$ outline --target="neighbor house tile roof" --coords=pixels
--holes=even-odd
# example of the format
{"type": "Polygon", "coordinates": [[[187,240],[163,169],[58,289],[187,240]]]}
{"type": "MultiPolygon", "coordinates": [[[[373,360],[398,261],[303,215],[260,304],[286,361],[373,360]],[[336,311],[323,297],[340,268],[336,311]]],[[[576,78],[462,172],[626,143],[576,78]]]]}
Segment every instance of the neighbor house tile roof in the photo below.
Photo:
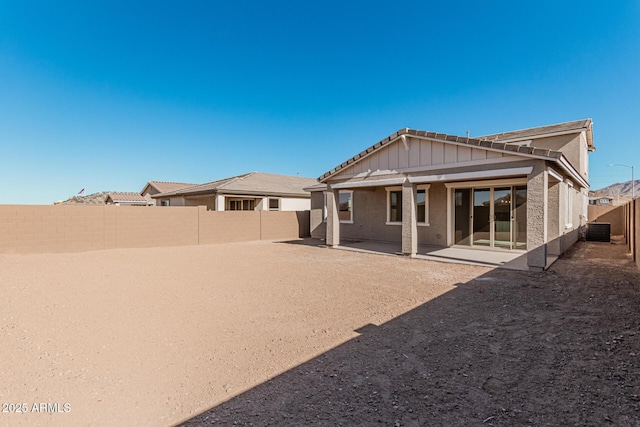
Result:
{"type": "Polygon", "coordinates": [[[84,196],[73,196],[67,200],[54,203],[57,205],[104,205],[106,197],[107,197],[109,192],[98,192],[100,193],[95,193],[84,196]]]}
{"type": "Polygon", "coordinates": [[[319,181],[324,181],[335,174],[359,161],[374,152],[379,150],[404,135],[411,136],[422,137],[438,141],[461,144],[483,148],[489,148],[510,153],[517,153],[542,157],[551,159],[559,159],[563,156],[561,152],[547,149],[530,147],[521,145],[490,141],[483,139],[456,136],[441,133],[417,130],[404,128],[375,144],[327,172],[318,178],[319,181]]]}
{"type": "Polygon", "coordinates": [[[182,196],[212,194],[213,193],[247,195],[301,196],[308,197],[309,195],[303,188],[317,183],[316,179],[302,177],[273,174],[257,172],[253,172],[245,174],[223,179],[172,191],[156,194],[151,197],[156,198],[174,196],[182,196]]]}
{"type": "Polygon", "coordinates": [[[132,203],[132,202],[136,203],[140,202],[141,203],[148,203],[148,200],[143,196],[138,193],[130,192],[110,192],[107,196],[106,201],[110,200],[109,199],[115,203],[132,203]]]}
{"type": "Polygon", "coordinates": [[[168,182],[164,181],[149,181],[145,187],[142,192],[148,187],[146,186],[151,186],[155,187],[158,191],[162,193],[164,192],[168,192],[177,190],[191,186],[195,185],[197,184],[191,183],[168,182]]]}

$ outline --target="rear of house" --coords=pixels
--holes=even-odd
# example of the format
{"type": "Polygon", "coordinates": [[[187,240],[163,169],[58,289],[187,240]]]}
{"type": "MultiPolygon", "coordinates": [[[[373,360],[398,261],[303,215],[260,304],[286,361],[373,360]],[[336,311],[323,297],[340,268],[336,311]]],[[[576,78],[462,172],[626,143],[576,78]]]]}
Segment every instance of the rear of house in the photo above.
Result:
{"type": "Polygon", "coordinates": [[[417,130],[403,129],[368,148],[320,177],[320,183],[306,189],[311,192],[311,236],[325,238],[329,246],[339,246],[341,239],[372,240],[397,243],[400,251],[407,255],[417,255],[420,245],[453,246],[491,251],[514,251],[526,254],[529,270],[542,270],[576,241],[587,220],[588,188],[588,151],[594,151],[591,119],[577,121],[475,138],[461,137],[417,130]]]}

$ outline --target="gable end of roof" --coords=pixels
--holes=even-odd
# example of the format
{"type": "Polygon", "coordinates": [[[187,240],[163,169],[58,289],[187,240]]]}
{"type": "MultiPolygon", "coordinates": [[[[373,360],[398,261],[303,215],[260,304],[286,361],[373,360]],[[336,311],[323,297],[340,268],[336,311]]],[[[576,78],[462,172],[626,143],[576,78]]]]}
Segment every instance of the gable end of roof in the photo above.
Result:
{"type": "Polygon", "coordinates": [[[364,158],[381,149],[404,135],[438,141],[445,143],[464,144],[469,146],[489,149],[528,156],[534,156],[555,159],[559,159],[563,156],[561,152],[515,144],[478,138],[471,138],[426,131],[404,128],[386,138],[378,142],[327,172],[322,175],[318,178],[318,182],[324,182],[329,178],[344,169],[360,161],[364,158]]]}

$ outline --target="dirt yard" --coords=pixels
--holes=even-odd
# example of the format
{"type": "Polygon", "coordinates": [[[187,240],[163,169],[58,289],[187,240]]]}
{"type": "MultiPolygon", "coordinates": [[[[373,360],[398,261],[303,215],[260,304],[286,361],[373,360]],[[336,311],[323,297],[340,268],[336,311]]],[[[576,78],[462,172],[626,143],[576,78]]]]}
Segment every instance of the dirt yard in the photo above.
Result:
{"type": "Polygon", "coordinates": [[[52,255],[0,255],[0,338],[0,425],[218,425],[489,425],[640,425],[640,275],[624,254],[624,246],[581,243],[546,273],[527,273],[333,250],[299,244],[257,242],[193,247],[116,250],[52,255]]]}

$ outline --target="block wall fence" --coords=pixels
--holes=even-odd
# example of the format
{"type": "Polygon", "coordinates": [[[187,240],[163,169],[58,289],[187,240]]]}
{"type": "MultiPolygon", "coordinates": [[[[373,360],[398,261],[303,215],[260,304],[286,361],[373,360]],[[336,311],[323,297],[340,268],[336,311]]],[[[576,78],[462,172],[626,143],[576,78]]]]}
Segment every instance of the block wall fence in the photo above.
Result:
{"type": "Polygon", "coordinates": [[[630,231],[631,241],[630,243],[632,256],[637,266],[640,268],[640,198],[636,198],[631,205],[630,219],[631,217],[630,231]]]}
{"type": "Polygon", "coordinates": [[[617,208],[622,210],[623,218],[625,240],[629,251],[635,264],[640,268],[640,197],[617,208]]]}
{"type": "Polygon", "coordinates": [[[0,253],[44,253],[73,252],[119,248],[131,248],[196,245],[260,240],[294,239],[309,236],[309,211],[272,212],[268,211],[207,211],[205,207],[136,207],[105,205],[101,206],[59,206],[0,205],[0,253]]]}
{"type": "Polygon", "coordinates": [[[588,222],[603,222],[611,224],[611,235],[625,235],[627,226],[625,222],[626,218],[625,210],[627,205],[614,206],[598,205],[588,205],[588,222]]]}

